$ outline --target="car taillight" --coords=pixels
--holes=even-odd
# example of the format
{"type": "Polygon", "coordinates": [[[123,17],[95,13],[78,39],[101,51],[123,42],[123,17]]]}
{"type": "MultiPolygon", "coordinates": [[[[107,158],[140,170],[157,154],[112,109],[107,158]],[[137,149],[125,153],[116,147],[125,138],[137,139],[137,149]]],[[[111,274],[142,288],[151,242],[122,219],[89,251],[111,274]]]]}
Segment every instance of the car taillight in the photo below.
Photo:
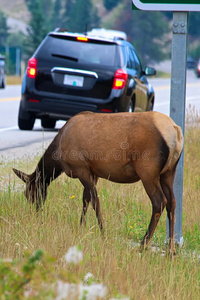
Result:
{"type": "Polygon", "coordinates": [[[110,109],[101,109],[101,112],[114,112],[110,109]]]}
{"type": "Polygon", "coordinates": [[[87,42],[88,42],[88,38],[87,37],[79,36],[77,38],[78,41],[87,42]]]}
{"type": "Polygon", "coordinates": [[[113,89],[123,89],[125,86],[128,76],[128,75],[123,69],[120,69],[116,70],[114,78],[113,87],[113,89]]]}
{"type": "Polygon", "coordinates": [[[29,59],[27,69],[27,76],[30,78],[34,78],[36,77],[37,65],[37,59],[33,57],[29,59]]]}
{"type": "Polygon", "coordinates": [[[29,102],[35,103],[39,103],[39,100],[37,99],[29,99],[29,102]]]}

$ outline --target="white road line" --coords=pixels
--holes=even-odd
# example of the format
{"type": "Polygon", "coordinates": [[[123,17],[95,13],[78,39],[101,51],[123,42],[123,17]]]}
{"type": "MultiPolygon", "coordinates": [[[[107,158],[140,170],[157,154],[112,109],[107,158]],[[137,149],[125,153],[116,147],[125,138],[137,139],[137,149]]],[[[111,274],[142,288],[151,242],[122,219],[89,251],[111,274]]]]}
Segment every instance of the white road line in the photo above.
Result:
{"type": "MultiPolygon", "coordinates": [[[[200,95],[196,95],[198,96],[186,97],[186,104],[198,102],[200,102],[200,95]]],[[[155,107],[159,107],[167,105],[171,104],[170,103],[170,101],[166,101],[168,102],[157,103],[159,102],[155,103],[155,107]]]]}
{"type": "Polygon", "coordinates": [[[0,98],[0,102],[14,101],[19,101],[20,99],[20,97],[11,97],[9,98],[0,98]]]}
{"type": "Polygon", "coordinates": [[[8,127],[0,129],[0,132],[3,132],[13,130],[18,129],[18,126],[14,126],[12,127],[8,127]]]}
{"type": "MultiPolygon", "coordinates": [[[[19,129],[19,127],[17,126],[14,126],[10,127],[0,128],[0,133],[3,132],[14,130],[19,129]]],[[[39,128],[41,128],[41,124],[39,120],[36,120],[36,121],[34,125],[34,129],[39,128]]],[[[65,121],[60,121],[62,120],[58,121],[57,120],[57,124],[59,127],[60,129],[65,123],[65,121]]]]}

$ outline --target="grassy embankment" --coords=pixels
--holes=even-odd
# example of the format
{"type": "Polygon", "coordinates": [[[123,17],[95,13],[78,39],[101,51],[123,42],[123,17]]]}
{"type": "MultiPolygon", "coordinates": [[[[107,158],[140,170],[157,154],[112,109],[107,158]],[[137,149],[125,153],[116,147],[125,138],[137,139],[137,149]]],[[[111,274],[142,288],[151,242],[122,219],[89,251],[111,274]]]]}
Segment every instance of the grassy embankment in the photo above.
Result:
{"type": "Polygon", "coordinates": [[[18,76],[6,76],[6,85],[20,85],[22,82],[22,77],[18,76]]]}
{"type": "MultiPolygon", "coordinates": [[[[183,199],[183,227],[184,245],[176,257],[171,259],[164,254],[166,214],[165,212],[162,217],[155,233],[152,244],[158,248],[155,252],[151,249],[140,254],[138,247],[131,247],[131,242],[138,243],[144,234],[148,225],[151,213],[151,207],[150,202],[140,183],[129,185],[115,184],[101,179],[98,184],[98,189],[105,226],[105,234],[101,237],[93,209],[89,207],[86,229],[80,228],[79,223],[82,207],[82,187],[78,180],[70,179],[63,175],[51,184],[48,193],[48,197],[43,211],[37,214],[28,204],[23,194],[23,184],[12,173],[11,168],[16,167],[27,172],[32,172],[39,158],[32,160],[28,158],[24,161],[17,161],[6,163],[1,159],[0,164],[1,171],[0,180],[0,257],[14,259],[18,267],[24,260],[25,251],[32,253],[37,249],[41,249],[56,259],[49,268],[48,263],[43,264],[50,274],[48,278],[53,281],[64,276],[59,273],[61,269],[75,273],[80,279],[88,272],[92,272],[99,281],[104,283],[109,288],[108,299],[118,293],[127,296],[131,299],[171,299],[182,300],[187,299],[198,300],[200,293],[200,270],[199,266],[200,254],[200,210],[199,206],[200,184],[200,173],[199,169],[200,155],[200,131],[199,124],[200,118],[193,113],[192,117],[195,121],[194,127],[188,127],[185,136],[184,194],[183,199]],[[64,264],[63,257],[71,245],[81,245],[85,258],[84,263],[74,269],[64,264]]],[[[48,285],[41,287],[41,281],[48,281],[46,277],[37,272],[29,284],[37,290],[37,286],[46,290],[48,285]]],[[[29,299],[48,299],[43,296],[29,299]]]]}

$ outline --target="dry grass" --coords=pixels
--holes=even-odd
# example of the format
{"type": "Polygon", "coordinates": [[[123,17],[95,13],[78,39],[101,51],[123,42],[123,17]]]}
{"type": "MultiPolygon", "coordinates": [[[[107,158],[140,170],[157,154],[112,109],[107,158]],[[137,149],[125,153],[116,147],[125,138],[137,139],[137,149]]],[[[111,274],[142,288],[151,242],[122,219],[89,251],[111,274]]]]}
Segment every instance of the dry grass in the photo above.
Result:
{"type": "MultiPolygon", "coordinates": [[[[13,174],[8,165],[1,165],[2,170],[0,179],[2,184],[5,174],[9,183],[0,194],[0,256],[23,260],[24,251],[28,249],[31,253],[37,249],[42,249],[56,258],[55,273],[64,266],[62,257],[71,245],[81,245],[86,258],[86,263],[80,267],[83,273],[91,272],[109,288],[108,298],[116,291],[133,299],[141,300],[152,299],[175,299],[182,300],[187,299],[198,300],[200,293],[200,271],[199,267],[200,241],[199,229],[200,225],[200,211],[199,207],[200,181],[199,163],[200,159],[200,130],[193,122],[194,127],[190,127],[186,130],[185,145],[184,187],[183,206],[183,225],[184,247],[176,257],[172,259],[163,254],[165,235],[166,214],[163,215],[156,231],[153,241],[153,246],[159,246],[159,250],[155,252],[151,250],[140,253],[138,247],[131,247],[131,241],[138,243],[144,234],[150,218],[151,210],[150,202],[140,183],[129,185],[120,185],[101,180],[98,185],[98,191],[101,202],[102,212],[106,228],[104,236],[100,234],[94,213],[91,207],[88,212],[87,229],[80,228],[79,221],[82,208],[82,187],[78,180],[72,180],[63,175],[50,186],[47,201],[42,212],[36,214],[34,210],[30,208],[22,193],[23,186],[13,174]]],[[[25,171],[32,171],[38,159],[29,162],[25,165],[21,162],[14,164],[25,171]]]]}
{"type": "Polygon", "coordinates": [[[20,85],[22,82],[22,77],[18,76],[6,76],[6,85],[20,85]]]}

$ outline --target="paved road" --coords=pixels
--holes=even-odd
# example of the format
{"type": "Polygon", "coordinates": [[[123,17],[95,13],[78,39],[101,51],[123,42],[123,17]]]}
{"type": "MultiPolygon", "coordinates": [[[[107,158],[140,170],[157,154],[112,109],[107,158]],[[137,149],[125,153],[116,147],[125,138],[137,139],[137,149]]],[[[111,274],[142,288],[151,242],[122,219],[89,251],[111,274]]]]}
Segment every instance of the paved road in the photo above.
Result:
{"type": "Polygon", "coordinates": [[[18,85],[9,85],[11,86],[6,86],[6,88],[0,90],[0,130],[3,128],[16,127],[17,123],[17,115],[19,103],[21,87],[18,85]]]}
{"type": "MultiPolygon", "coordinates": [[[[154,110],[164,113],[168,115],[169,115],[170,103],[170,79],[162,79],[157,78],[153,79],[148,80],[154,87],[156,96],[154,110]]],[[[187,76],[186,97],[186,111],[190,110],[190,112],[193,108],[200,112],[200,79],[196,77],[196,76],[193,70],[188,70],[187,72],[187,76]]],[[[180,101],[181,103],[181,98],[180,101]]]]}
{"type": "Polygon", "coordinates": [[[0,159],[5,157],[9,159],[21,157],[25,155],[31,155],[33,149],[35,149],[35,153],[43,151],[56,134],[58,129],[62,127],[65,122],[61,121],[57,122],[56,130],[47,131],[42,130],[41,125],[39,120],[35,121],[34,131],[20,131],[18,128],[17,123],[19,103],[20,99],[21,87],[20,85],[12,85],[10,86],[6,86],[6,89],[0,90],[0,159]]]}
{"type": "MultiPolygon", "coordinates": [[[[29,156],[38,152],[39,154],[43,152],[46,147],[57,133],[57,129],[63,126],[64,122],[61,121],[57,122],[56,130],[47,131],[41,130],[40,120],[36,121],[33,131],[19,131],[17,124],[17,119],[21,86],[7,86],[5,90],[0,90],[0,158],[17,159],[29,154],[29,156]]],[[[156,95],[154,111],[155,110],[169,115],[170,95],[170,79],[163,79],[156,78],[148,80],[154,87],[156,95]]],[[[200,112],[200,79],[197,79],[193,71],[188,71],[187,74],[186,103],[187,110],[191,104],[191,111],[193,107],[200,112]]]]}

